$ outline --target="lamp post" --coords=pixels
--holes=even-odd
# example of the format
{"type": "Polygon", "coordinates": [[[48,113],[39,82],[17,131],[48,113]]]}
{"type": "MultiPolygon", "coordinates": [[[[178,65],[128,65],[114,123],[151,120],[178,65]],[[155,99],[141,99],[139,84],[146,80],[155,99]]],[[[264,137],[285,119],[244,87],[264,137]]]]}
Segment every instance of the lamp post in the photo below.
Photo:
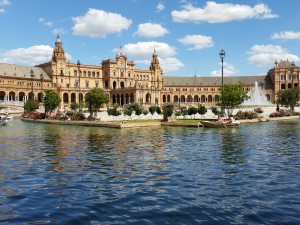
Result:
{"type": "Polygon", "coordinates": [[[42,73],[40,74],[41,86],[41,103],[43,103],[43,81],[44,77],[42,73]]]}
{"type": "MultiPolygon", "coordinates": [[[[223,83],[224,85],[223,80],[223,62],[225,55],[225,51],[222,49],[219,53],[219,55],[221,59],[221,68],[222,82],[221,87],[222,89],[220,90],[223,90],[223,83]]],[[[223,117],[224,114],[224,107],[222,102],[221,109],[221,113],[223,117]]]]}
{"type": "Polygon", "coordinates": [[[80,86],[80,64],[81,66],[79,59],[77,62],[78,71],[79,81],[79,97],[78,95],[79,99],[79,112],[81,113],[82,112],[81,103],[81,95],[80,91],[81,93],[80,86]]]}
{"type": "Polygon", "coordinates": [[[31,90],[30,99],[32,99],[32,101],[34,97],[33,90],[33,79],[35,75],[33,70],[32,67],[30,71],[31,81],[31,90]]]}

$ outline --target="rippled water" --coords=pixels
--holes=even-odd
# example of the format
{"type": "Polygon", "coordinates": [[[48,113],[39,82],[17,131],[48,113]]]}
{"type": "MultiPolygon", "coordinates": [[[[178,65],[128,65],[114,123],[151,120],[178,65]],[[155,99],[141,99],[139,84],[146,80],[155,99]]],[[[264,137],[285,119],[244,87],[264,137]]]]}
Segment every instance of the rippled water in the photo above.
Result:
{"type": "Polygon", "coordinates": [[[166,127],[123,129],[96,128],[25,123],[15,118],[8,126],[0,128],[0,224],[172,224],[300,224],[300,141],[300,121],[274,122],[244,125],[236,129],[174,128],[166,127]]]}

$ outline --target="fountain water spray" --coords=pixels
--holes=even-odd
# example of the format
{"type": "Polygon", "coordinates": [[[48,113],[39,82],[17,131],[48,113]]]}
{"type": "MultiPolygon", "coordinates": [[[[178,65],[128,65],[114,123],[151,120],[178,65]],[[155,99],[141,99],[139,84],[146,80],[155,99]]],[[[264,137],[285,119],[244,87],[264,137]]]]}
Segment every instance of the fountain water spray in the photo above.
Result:
{"type": "Polygon", "coordinates": [[[250,105],[271,105],[273,104],[269,101],[268,101],[266,96],[262,93],[261,89],[258,85],[258,83],[256,80],[255,83],[254,91],[251,91],[251,89],[248,93],[249,99],[243,102],[245,103],[241,104],[245,106],[250,105]]]}

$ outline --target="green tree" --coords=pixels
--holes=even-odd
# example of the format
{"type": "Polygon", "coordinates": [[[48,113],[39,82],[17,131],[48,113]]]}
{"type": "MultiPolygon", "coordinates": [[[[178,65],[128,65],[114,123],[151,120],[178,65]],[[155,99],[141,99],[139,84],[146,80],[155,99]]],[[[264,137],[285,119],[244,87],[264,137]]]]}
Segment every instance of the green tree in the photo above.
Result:
{"type": "Polygon", "coordinates": [[[103,89],[95,87],[96,88],[92,88],[85,96],[85,102],[86,102],[89,109],[90,115],[90,117],[96,116],[97,114],[97,112],[103,105],[108,103],[109,102],[109,98],[108,96],[103,89]]]}
{"type": "Polygon", "coordinates": [[[159,116],[162,112],[160,107],[158,106],[156,106],[156,111],[159,116]]]}
{"type": "Polygon", "coordinates": [[[217,115],[221,115],[221,111],[219,111],[217,107],[213,106],[212,105],[211,110],[213,114],[219,116],[217,115]]]}
{"type": "Polygon", "coordinates": [[[277,94],[277,103],[278,103],[283,106],[287,108],[292,112],[294,112],[294,109],[298,102],[299,102],[299,98],[300,90],[297,88],[291,88],[293,89],[280,90],[277,94]]]}
{"type": "Polygon", "coordinates": [[[233,110],[241,105],[244,101],[248,99],[249,97],[245,91],[243,90],[243,86],[241,82],[236,83],[238,84],[227,84],[223,85],[220,90],[221,90],[220,102],[218,105],[222,107],[226,110],[228,115],[231,115],[233,110]]]}
{"type": "Polygon", "coordinates": [[[39,108],[39,102],[37,100],[33,100],[31,99],[27,101],[26,102],[24,105],[24,111],[29,112],[35,111],[35,110],[39,108]]]}
{"type": "Polygon", "coordinates": [[[197,108],[199,115],[200,113],[201,117],[207,112],[207,110],[206,106],[202,104],[198,104],[198,110],[197,108]]]}
{"type": "Polygon", "coordinates": [[[132,106],[135,112],[136,113],[134,114],[138,116],[141,115],[143,111],[141,105],[137,103],[136,103],[132,106]]]}
{"type": "Polygon", "coordinates": [[[180,109],[182,113],[182,117],[183,115],[185,119],[187,114],[188,116],[188,111],[186,107],[181,107],[180,109]]]}
{"type": "Polygon", "coordinates": [[[122,112],[118,111],[119,106],[120,105],[116,104],[115,105],[107,110],[108,115],[111,116],[111,115],[114,116],[118,116],[122,114],[120,113],[122,112]]]}
{"type": "Polygon", "coordinates": [[[188,115],[190,115],[192,117],[193,114],[195,119],[195,114],[197,114],[198,110],[196,107],[192,106],[188,108],[188,115]]]}
{"type": "Polygon", "coordinates": [[[149,111],[151,114],[152,115],[156,112],[157,108],[156,106],[150,106],[149,109],[149,111]]]}
{"type": "Polygon", "coordinates": [[[123,115],[126,115],[130,117],[132,116],[134,110],[131,106],[127,106],[129,107],[126,107],[123,113],[125,114],[123,115]]]}
{"type": "Polygon", "coordinates": [[[60,97],[55,91],[51,90],[46,90],[45,93],[44,101],[45,111],[46,116],[49,112],[51,114],[53,110],[55,110],[59,105],[61,101],[61,99],[60,97]]]}
{"type": "Polygon", "coordinates": [[[165,116],[170,117],[170,115],[171,117],[174,111],[174,106],[170,104],[171,105],[166,105],[163,110],[164,117],[165,116]]]}

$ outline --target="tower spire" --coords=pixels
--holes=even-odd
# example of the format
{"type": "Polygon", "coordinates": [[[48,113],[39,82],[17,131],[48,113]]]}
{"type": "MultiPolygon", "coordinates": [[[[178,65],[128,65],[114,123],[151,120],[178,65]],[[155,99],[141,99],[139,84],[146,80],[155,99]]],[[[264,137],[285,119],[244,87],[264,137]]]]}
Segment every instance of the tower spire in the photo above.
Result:
{"type": "Polygon", "coordinates": [[[66,58],[64,48],[62,47],[62,43],[60,39],[60,35],[58,31],[57,37],[55,42],[55,46],[53,50],[52,60],[55,62],[59,61],[57,60],[62,60],[66,61],[66,58]]]}

